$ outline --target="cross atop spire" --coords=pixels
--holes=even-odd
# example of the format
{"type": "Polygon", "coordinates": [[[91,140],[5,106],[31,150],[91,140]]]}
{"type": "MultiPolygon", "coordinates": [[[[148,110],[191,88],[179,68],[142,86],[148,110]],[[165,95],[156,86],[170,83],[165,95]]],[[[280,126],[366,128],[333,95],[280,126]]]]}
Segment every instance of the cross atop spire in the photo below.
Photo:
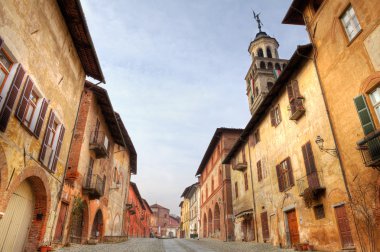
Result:
{"type": "Polygon", "coordinates": [[[258,24],[259,32],[260,33],[262,32],[261,27],[262,29],[263,24],[260,19],[260,15],[261,13],[256,14],[255,11],[252,10],[254,18],[258,24]]]}

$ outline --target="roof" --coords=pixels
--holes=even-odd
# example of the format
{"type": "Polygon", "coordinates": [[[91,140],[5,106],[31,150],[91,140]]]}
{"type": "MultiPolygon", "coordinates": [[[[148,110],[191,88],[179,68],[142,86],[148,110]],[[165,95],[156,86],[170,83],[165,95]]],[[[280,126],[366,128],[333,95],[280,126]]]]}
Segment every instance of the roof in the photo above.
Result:
{"type": "Polygon", "coordinates": [[[87,24],[80,1],[81,0],[57,0],[58,4],[67,26],[77,52],[85,72],[89,76],[104,83],[105,83],[105,79],[99,62],[87,24]]]}
{"type": "Polygon", "coordinates": [[[179,207],[182,207],[184,202],[182,200],[179,205],[179,207]]]}
{"type": "Polygon", "coordinates": [[[280,93],[281,89],[286,85],[288,80],[292,75],[299,65],[305,60],[305,56],[309,54],[313,48],[311,43],[306,45],[298,46],[296,50],[284,70],[276,81],[274,85],[256,111],[252,116],[250,120],[245,128],[242,133],[240,137],[232,148],[227,156],[223,161],[223,164],[229,164],[231,160],[234,156],[241,148],[247,141],[250,134],[260,122],[262,118],[264,118],[267,113],[267,111],[273,101],[277,98],[280,93]]]}
{"type": "Polygon", "coordinates": [[[115,116],[119,126],[123,139],[124,139],[123,146],[127,148],[129,152],[130,156],[130,163],[131,173],[136,175],[137,173],[137,153],[135,149],[132,141],[120,116],[117,112],[115,112],[115,116]],[[124,141],[125,143],[126,146],[124,146],[124,141]]]}
{"type": "Polygon", "coordinates": [[[146,210],[149,210],[150,213],[153,213],[149,205],[145,199],[143,199],[143,200],[146,210]]]}
{"type": "Polygon", "coordinates": [[[187,187],[186,187],[181,196],[182,197],[187,197],[194,187],[195,187],[200,183],[198,182],[197,182],[193,184],[187,187]]]}
{"type": "Polygon", "coordinates": [[[141,205],[143,209],[146,209],[144,205],[144,203],[142,198],[137,187],[136,183],[135,183],[131,181],[130,184],[132,187],[141,205]]]}
{"type": "Polygon", "coordinates": [[[161,208],[169,210],[169,209],[157,204],[154,204],[149,207],[154,208],[161,208]]]}
{"type": "Polygon", "coordinates": [[[206,166],[208,161],[210,158],[221,137],[223,133],[240,133],[244,130],[243,129],[229,128],[225,128],[221,127],[223,128],[217,128],[208,147],[200,164],[195,176],[197,176],[201,174],[206,166]]]}
{"type": "Polygon", "coordinates": [[[293,0],[293,1],[284,18],[282,22],[284,24],[304,25],[306,25],[305,24],[303,16],[303,11],[306,6],[308,2],[308,0],[293,0]]]}

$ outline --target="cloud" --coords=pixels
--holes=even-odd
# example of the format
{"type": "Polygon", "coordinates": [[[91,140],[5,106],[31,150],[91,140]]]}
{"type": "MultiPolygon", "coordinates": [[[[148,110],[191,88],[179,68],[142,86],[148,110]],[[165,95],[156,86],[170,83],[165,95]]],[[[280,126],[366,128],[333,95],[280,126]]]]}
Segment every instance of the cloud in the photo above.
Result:
{"type": "Polygon", "coordinates": [[[174,213],[179,213],[180,196],[184,188],[196,181],[194,175],[214,132],[217,127],[244,127],[250,118],[246,96],[244,78],[250,64],[250,58],[247,51],[248,46],[257,31],[251,12],[252,8],[261,13],[265,31],[270,35],[274,35],[281,45],[280,56],[288,59],[297,45],[308,41],[303,27],[281,25],[281,20],[290,4],[290,0],[285,1],[271,0],[265,1],[237,0],[180,0],[176,1],[168,0],[131,0],[97,1],[83,0],[82,4],[107,83],[104,87],[108,90],[115,109],[120,113],[138,152],[138,175],[132,178],[137,182],[142,196],[152,204],[156,202],[169,208],[174,213]]]}

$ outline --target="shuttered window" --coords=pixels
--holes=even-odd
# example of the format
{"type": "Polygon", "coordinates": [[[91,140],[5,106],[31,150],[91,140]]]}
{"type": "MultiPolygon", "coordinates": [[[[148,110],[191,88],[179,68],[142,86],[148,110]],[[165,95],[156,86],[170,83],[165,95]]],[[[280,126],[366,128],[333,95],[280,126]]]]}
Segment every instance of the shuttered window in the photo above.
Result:
{"type": "Polygon", "coordinates": [[[275,107],[271,109],[270,114],[271,121],[271,125],[275,127],[279,125],[280,124],[282,119],[281,118],[281,113],[279,105],[276,105],[275,107]]]}
{"type": "Polygon", "coordinates": [[[297,112],[298,108],[299,110],[301,106],[303,110],[303,101],[302,103],[303,96],[300,94],[298,82],[297,80],[292,80],[287,86],[287,91],[292,115],[297,112]]]}
{"type": "Polygon", "coordinates": [[[309,142],[302,146],[302,150],[305,166],[306,170],[306,174],[309,175],[316,172],[316,169],[314,157],[312,150],[312,147],[310,142],[309,142]]]}
{"type": "Polygon", "coordinates": [[[263,239],[266,240],[268,240],[270,236],[269,231],[268,219],[267,212],[264,212],[260,214],[261,218],[262,230],[263,239]]]}
{"type": "Polygon", "coordinates": [[[30,77],[28,77],[21,97],[19,103],[16,114],[16,116],[30,131],[34,135],[38,138],[40,134],[43,123],[46,113],[48,104],[45,98],[41,97],[41,96],[35,86],[34,83],[30,77]]]}
{"type": "Polygon", "coordinates": [[[276,166],[277,178],[278,176],[279,191],[282,192],[291,187],[294,186],[294,180],[292,168],[289,156],[288,158],[283,161],[278,165],[276,166]]]}
{"type": "Polygon", "coordinates": [[[258,180],[259,182],[263,179],[262,168],[261,161],[260,159],[257,163],[257,168],[258,180]]]}
{"type": "Polygon", "coordinates": [[[239,183],[235,182],[235,196],[237,199],[239,195],[238,190],[238,184],[239,183]]]}
{"type": "Polygon", "coordinates": [[[22,64],[19,64],[16,69],[14,77],[10,85],[9,90],[6,96],[4,95],[5,96],[1,99],[4,99],[3,106],[0,112],[0,130],[4,132],[6,130],[11,113],[13,108],[23,80],[25,75],[25,71],[21,65],[22,64]]]}
{"type": "Polygon", "coordinates": [[[248,188],[248,179],[247,172],[245,172],[244,175],[244,181],[245,189],[247,192],[248,188]]]}
{"type": "Polygon", "coordinates": [[[39,159],[44,166],[53,172],[55,172],[64,136],[65,132],[65,128],[64,125],[59,123],[53,111],[51,111],[45,133],[44,139],[40,153],[39,159]]]}
{"type": "Polygon", "coordinates": [[[355,98],[354,97],[354,101],[359,117],[363,130],[364,134],[367,135],[375,130],[375,127],[369,110],[365,99],[364,95],[360,95],[355,98]]]}
{"type": "Polygon", "coordinates": [[[258,128],[253,134],[253,145],[255,145],[260,142],[260,133],[258,128]]]}

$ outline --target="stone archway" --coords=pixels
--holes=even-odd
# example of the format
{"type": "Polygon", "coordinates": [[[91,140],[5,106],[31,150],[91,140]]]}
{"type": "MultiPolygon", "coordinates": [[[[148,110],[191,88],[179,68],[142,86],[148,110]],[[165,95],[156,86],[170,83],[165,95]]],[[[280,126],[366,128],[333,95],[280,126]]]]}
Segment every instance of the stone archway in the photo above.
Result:
{"type": "Polygon", "coordinates": [[[91,238],[94,239],[102,240],[104,233],[103,231],[104,229],[103,215],[101,209],[97,209],[99,210],[96,212],[92,226],[91,233],[91,238]]]}
{"type": "Polygon", "coordinates": [[[214,213],[214,233],[218,235],[219,237],[220,233],[220,209],[218,203],[215,204],[214,213]]]}
{"type": "MultiPolygon", "coordinates": [[[[29,230],[26,230],[26,236],[25,241],[20,240],[21,238],[16,234],[17,243],[25,245],[22,251],[36,251],[39,244],[43,239],[45,232],[50,210],[50,194],[47,177],[45,173],[41,168],[35,167],[27,168],[20,174],[14,178],[12,183],[9,186],[8,191],[3,193],[2,197],[4,204],[0,207],[5,213],[5,215],[12,216],[18,220],[23,219],[30,215],[29,223],[33,224],[22,224],[21,228],[27,225],[26,227],[30,226],[29,230]],[[21,209],[17,206],[17,210],[10,210],[12,202],[14,203],[15,197],[27,199],[18,192],[27,185],[30,189],[30,194],[33,199],[33,202],[29,209],[25,211],[17,211],[21,209]]],[[[3,242],[7,242],[13,239],[9,236],[4,236],[3,242]]],[[[0,232],[0,233],[4,231],[6,228],[8,233],[8,227],[2,226],[0,232]]],[[[5,222],[5,217],[4,219],[0,222],[5,222]]]]}
{"type": "Polygon", "coordinates": [[[206,213],[204,213],[203,222],[203,238],[209,237],[207,235],[207,218],[206,213]]]}
{"type": "Polygon", "coordinates": [[[213,219],[213,215],[211,209],[209,209],[208,214],[208,237],[212,237],[211,236],[213,233],[212,225],[213,219]]]}

